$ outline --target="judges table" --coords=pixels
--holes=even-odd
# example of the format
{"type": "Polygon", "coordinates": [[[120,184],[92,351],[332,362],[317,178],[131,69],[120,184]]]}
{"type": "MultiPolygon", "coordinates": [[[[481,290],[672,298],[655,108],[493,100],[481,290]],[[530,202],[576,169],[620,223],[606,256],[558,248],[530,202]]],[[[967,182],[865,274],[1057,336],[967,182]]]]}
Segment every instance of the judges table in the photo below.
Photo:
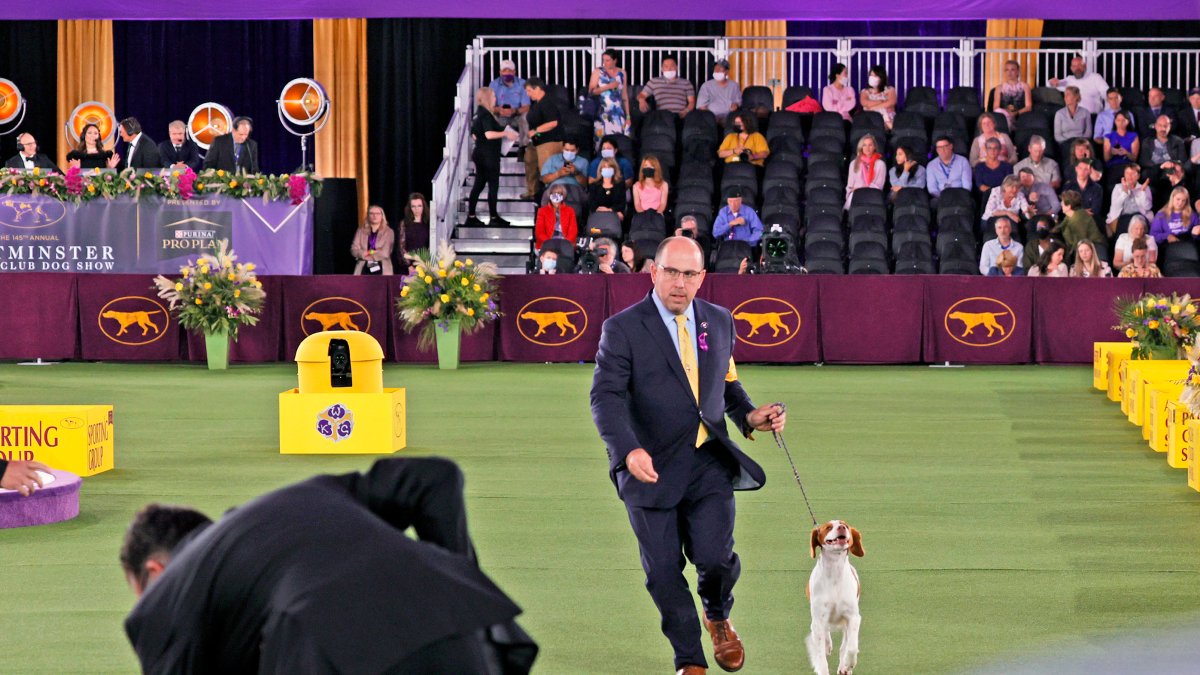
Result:
{"type": "Polygon", "coordinates": [[[261,274],[308,274],[312,272],[313,222],[313,202],[310,196],[295,206],[288,200],[272,201],[259,198],[238,199],[217,195],[185,200],[146,196],[138,200],[131,197],[99,198],[79,204],[35,195],[0,195],[0,272],[175,273],[183,262],[210,248],[214,241],[228,239],[241,260],[255,262],[261,274]]]}
{"type": "MultiPolygon", "coordinates": [[[[992,278],[960,276],[745,276],[709,274],[698,296],[731,309],[737,337],[734,353],[739,362],[806,363],[1089,363],[1093,357],[1093,343],[1125,340],[1115,329],[1114,298],[1175,291],[1200,297],[1200,279],[1121,280],[1117,279],[992,278]]],[[[5,320],[5,339],[0,341],[0,360],[61,359],[152,361],[204,360],[204,339],[184,333],[151,288],[153,275],[42,273],[0,273],[0,314],[5,320]]],[[[643,299],[651,287],[648,274],[614,275],[517,276],[501,279],[498,294],[502,318],[461,342],[463,361],[573,362],[594,360],[604,319],[643,299]]],[[[266,305],[258,326],[243,328],[230,353],[233,362],[289,361],[306,335],[325,329],[363,330],[383,344],[387,360],[398,362],[434,362],[435,352],[418,350],[416,335],[404,332],[393,311],[400,287],[400,277],[308,276],[265,276],[266,305]]]]}

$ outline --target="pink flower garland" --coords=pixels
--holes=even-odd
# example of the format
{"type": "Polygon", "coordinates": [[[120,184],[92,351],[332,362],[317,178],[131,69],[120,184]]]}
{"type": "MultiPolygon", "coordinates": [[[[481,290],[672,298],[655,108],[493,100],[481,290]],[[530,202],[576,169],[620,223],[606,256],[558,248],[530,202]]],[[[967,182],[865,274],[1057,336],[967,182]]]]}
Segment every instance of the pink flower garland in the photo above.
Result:
{"type": "Polygon", "coordinates": [[[196,175],[190,167],[186,167],[178,179],[178,187],[180,196],[182,200],[187,200],[191,199],[194,193],[194,184],[196,179],[196,175]]]}
{"type": "Polygon", "coordinates": [[[74,196],[81,195],[84,189],[84,182],[80,168],[71,166],[66,174],[64,180],[68,194],[74,196]]]}
{"type": "Polygon", "coordinates": [[[303,176],[295,175],[289,176],[288,187],[288,191],[294,205],[298,205],[302,203],[308,192],[307,180],[303,176]]]}

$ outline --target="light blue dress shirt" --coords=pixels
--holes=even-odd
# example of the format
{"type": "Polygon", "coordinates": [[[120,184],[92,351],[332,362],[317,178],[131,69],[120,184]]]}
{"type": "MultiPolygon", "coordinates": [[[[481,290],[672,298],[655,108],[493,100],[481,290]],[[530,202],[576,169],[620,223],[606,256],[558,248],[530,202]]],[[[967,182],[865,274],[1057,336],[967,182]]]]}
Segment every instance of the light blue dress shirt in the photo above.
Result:
{"type": "Polygon", "coordinates": [[[972,188],[972,170],[968,158],[955,154],[948,168],[942,161],[940,157],[936,157],[927,165],[926,172],[927,190],[934,197],[938,197],[945,188],[961,188],[969,190],[972,188]]]}
{"type": "MultiPolygon", "coordinates": [[[[651,291],[651,297],[661,317],[667,328],[677,352],[682,360],[679,348],[679,341],[678,326],[674,313],[667,309],[655,292],[651,291]]],[[[685,312],[687,329],[690,335],[693,349],[698,365],[700,356],[698,341],[699,332],[697,329],[694,310],[694,303],[690,303],[685,312]]]]}

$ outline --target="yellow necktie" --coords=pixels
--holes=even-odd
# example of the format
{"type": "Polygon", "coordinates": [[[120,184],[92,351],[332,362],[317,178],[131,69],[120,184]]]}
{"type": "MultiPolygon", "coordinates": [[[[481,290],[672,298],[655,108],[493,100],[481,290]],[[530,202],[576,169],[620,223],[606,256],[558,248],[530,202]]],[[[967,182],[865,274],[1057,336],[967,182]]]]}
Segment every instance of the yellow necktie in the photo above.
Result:
{"type": "MultiPolygon", "coordinates": [[[[686,326],[687,319],[685,315],[676,315],[675,319],[678,327],[678,336],[681,361],[691,388],[692,392],[698,403],[700,402],[699,379],[698,365],[692,344],[691,338],[686,326]]],[[[697,430],[696,447],[700,447],[708,437],[708,433],[702,422],[697,430]]]]}

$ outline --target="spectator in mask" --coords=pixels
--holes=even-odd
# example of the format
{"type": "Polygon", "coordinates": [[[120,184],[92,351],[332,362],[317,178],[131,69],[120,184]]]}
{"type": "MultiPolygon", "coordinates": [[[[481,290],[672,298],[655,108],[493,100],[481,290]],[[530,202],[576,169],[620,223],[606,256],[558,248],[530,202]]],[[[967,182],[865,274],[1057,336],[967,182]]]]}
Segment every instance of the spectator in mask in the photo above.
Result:
{"type": "Polygon", "coordinates": [[[1048,215],[1041,215],[1034,218],[1028,229],[1028,239],[1023,249],[1020,266],[1028,271],[1049,248],[1052,237],[1051,232],[1055,224],[1053,218],[1048,215]]]}
{"type": "Polygon", "coordinates": [[[557,265],[558,255],[556,251],[547,249],[542,251],[539,257],[538,273],[552,275],[557,273],[557,265]]]}
{"type": "Polygon", "coordinates": [[[541,180],[546,186],[575,184],[581,187],[586,187],[587,182],[586,178],[588,165],[587,161],[578,156],[578,147],[574,140],[565,140],[562,144],[562,151],[548,158],[542,166],[541,180]]]}
{"type": "Polygon", "coordinates": [[[835,63],[829,75],[829,84],[822,89],[822,106],[824,110],[839,113],[847,122],[851,120],[851,113],[857,105],[857,99],[853,90],[849,85],[849,75],[846,66],[841,63],[835,63]]]}
{"type": "Polygon", "coordinates": [[[729,63],[725,60],[719,60],[714,64],[712,78],[703,84],[700,89],[697,104],[697,109],[709,111],[713,113],[719,125],[724,126],[730,113],[738,109],[741,104],[741,88],[737,82],[728,77],[729,63]]]}
{"type": "Polygon", "coordinates": [[[594,212],[614,212],[622,222],[626,208],[626,191],[623,175],[614,159],[603,159],[599,168],[600,178],[592,183],[589,187],[589,209],[594,212]]]}
{"type": "Polygon", "coordinates": [[[869,72],[868,79],[868,86],[860,92],[860,103],[862,110],[877,112],[882,115],[886,129],[890,131],[896,114],[896,107],[897,95],[894,87],[889,86],[886,70],[882,65],[873,65],[869,72]]]}
{"type": "Polygon", "coordinates": [[[665,212],[669,197],[669,185],[665,180],[659,160],[653,155],[646,155],[642,160],[641,164],[640,177],[633,187],[634,212],[640,213],[650,210],[655,210],[661,214],[665,212]]]}
{"type": "Polygon", "coordinates": [[[609,137],[601,141],[599,155],[593,158],[588,167],[587,175],[589,182],[597,181],[600,177],[599,171],[602,160],[611,159],[615,161],[626,187],[632,187],[635,173],[629,160],[622,156],[615,141],[609,137]]]}
{"type": "Polygon", "coordinates": [[[675,57],[667,56],[662,59],[660,76],[652,79],[644,86],[638,96],[639,109],[644,113],[649,112],[649,97],[655,98],[655,109],[677,113],[681,119],[696,107],[696,99],[693,85],[687,80],[679,77],[678,63],[675,57]]]}
{"type": "Polygon", "coordinates": [[[518,144],[523,148],[529,144],[529,128],[526,116],[531,107],[532,102],[525,88],[526,81],[515,74],[515,63],[507,58],[500,63],[500,75],[491,82],[489,87],[496,94],[492,111],[500,125],[507,127],[511,127],[519,133],[518,144]]]}
{"type": "Polygon", "coordinates": [[[757,130],[757,121],[755,113],[740,111],[734,117],[733,127],[727,135],[718,150],[718,157],[724,159],[725,163],[748,162],[760,167],[764,166],[764,161],[770,152],[766,139],[757,130]]]}
{"type": "Polygon", "coordinates": [[[548,202],[537,210],[535,225],[535,241],[537,249],[541,249],[544,243],[552,238],[563,238],[570,242],[574,242],[578,237],[578,226],[575,212],[573,208],[565,203],[566,191],[562,185],[552,185],[548,190],[548,202]]]}

